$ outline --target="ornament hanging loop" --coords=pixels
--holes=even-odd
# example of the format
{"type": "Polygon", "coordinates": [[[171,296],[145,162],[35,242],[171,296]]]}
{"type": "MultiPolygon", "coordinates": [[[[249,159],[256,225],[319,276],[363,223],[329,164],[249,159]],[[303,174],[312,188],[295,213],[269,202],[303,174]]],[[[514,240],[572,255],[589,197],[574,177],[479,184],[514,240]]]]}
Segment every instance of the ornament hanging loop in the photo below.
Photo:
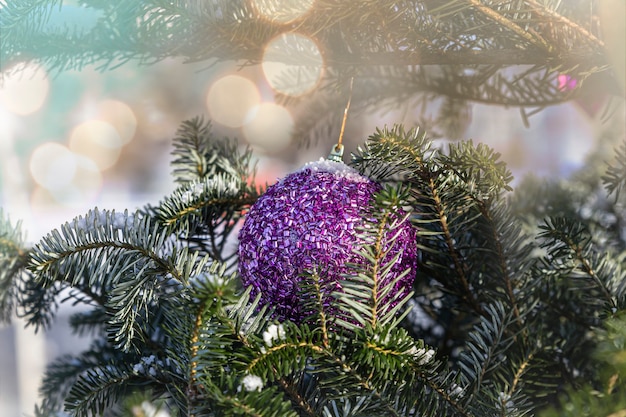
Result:
{"type": "Polygon", "coordinates": [[[351,77],[350,81],[349,96],[346,107],[345,107],[339,136],[337,144],[332,147],[329,155],[327,158],[328,160],[336,162],[343,162],[344,147],[342,143],[344,133],[348,114],[351,102],[353,90],[353,85],[354,77],[351,77]]]}
{"type": "Polygon", "coordinates": [[[331,149],[331,151],[327,158],[328,160],[336,162],[343,162],[344,145],[340,144],[335,144],[331,149]]]}

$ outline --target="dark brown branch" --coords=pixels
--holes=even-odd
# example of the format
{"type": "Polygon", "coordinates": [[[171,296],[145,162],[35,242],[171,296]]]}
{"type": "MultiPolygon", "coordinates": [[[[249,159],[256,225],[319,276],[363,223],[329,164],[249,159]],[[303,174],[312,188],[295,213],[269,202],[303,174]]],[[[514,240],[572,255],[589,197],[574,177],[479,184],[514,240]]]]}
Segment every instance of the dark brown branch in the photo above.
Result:
{"type": "Polygon", "coordinates": [[[573,49],[565,53],[551,54],[536,50],[505,49],[495,50],[469,50],[442,52],[428,51],[407,51],[373,52],[365,54],[343,54],[339,56],[329,56],[326,62],[327,66],[364,65],[374,66],[421,65],[490,65],[503,66],[526,65],[536,65],[543,66],[550,63],[554,66],[561,65],[565,67],[573,67],[582,63],[599,67],[607,66],[608,62],[601,51],[591,54],[588,49],[573,49]]]}

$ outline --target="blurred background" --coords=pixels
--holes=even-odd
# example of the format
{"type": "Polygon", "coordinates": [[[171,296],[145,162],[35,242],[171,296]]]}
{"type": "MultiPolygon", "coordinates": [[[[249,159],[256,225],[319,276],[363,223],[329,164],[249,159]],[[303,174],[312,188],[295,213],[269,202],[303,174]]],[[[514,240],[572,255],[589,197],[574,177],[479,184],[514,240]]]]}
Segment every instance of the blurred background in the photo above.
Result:
{"type": "MultiPolygon", "coordinates": [[[[309,50],[307,59],[319,59],[319,70],[308,73],[296,91],[281,91],[277,80],[287,69],[272,63],[271,55],[291,41],[288,36],[266,45],[267,63],[244,67],[233,61],[210,66],[205,63],[186,64],[174,59],[147,66],[130,63],[102,73],[92,66],[82,70],[50,73],[36,64],[17,64],[8,70],[0,87],[0,206],[14,222],[21,221],[30,245],[61,224],[94,208],[132,210],[148,203],[156,203],[174,188],[169,165],[172,140],[181,121],[197,116],[212,120],[215,135],[238,138],[240,144],[253,146],[258,169],[258,180],[269,184],[308,161],[326,156],[337,138],[303,147],[293,145],[294,114],[275,100],[275,93],[304,94],[314,88],[325,67],[320,53],[309,50]]],[[[532,116],[526,127],[518,110],[486,105],[472,105],[465,119],[459,121],[461,137],[488,144],[500,153],[518,180],[528,173],[549,178],[564,178],[584,165],[586,155],[596,147],[605,130],[624,123],[624,99],[595,94],[587,98],[550,107],[532,116]]],[[[73,307],[63,306],[58,321],[49,332],[36,334],[16,318],[11,326],[0,327],[0,417],[32,415],[45,363],[61,354],[81,351],[87,342],[70,333],[63,310],[73,307]]],[[[411,128],[411,114],[399,110],[373,115],[349,117],[345,138],[348,153],[361,143],[378,127],[402,122],[411,128]]],[[[83,16],[82,24],[90,24],[83,16]]]]}

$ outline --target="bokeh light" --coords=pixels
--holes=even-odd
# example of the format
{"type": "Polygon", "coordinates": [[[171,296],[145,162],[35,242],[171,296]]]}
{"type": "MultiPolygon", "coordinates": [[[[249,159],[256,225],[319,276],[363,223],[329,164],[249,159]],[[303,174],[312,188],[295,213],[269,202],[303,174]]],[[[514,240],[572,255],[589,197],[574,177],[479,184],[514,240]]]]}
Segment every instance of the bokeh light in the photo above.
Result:
{"type": "Polygon", "coordinates": [[[259,15],[275,22],[282,23],[287,23],[300,17],[307,13],[311,8],[315,0],[254,0],[252,3],[259,15]]]}
{"type": "Polygon", "coordinates": [[[0,75],[0,105],[10,112],[19,115],[27,115],[35,112],[41,108],[47,97],[49,89],[49,81],[46,71],[41,67],[35,64],[24,64],[22,63],[7,70],[4,74],[0,75]]]}
{"type": "Polygon", "coordinates": [[[135,134],[137,127],[137,119],[131,107],[122,101],[114,100],[105,100],[98,104],[97,114],[95,118],[101,121],[106,122],[115,128],[124,145],[132,140],[135,134]]]}
{"type": "Polygon", "coordinates": [[[65,146],[54,142],[47,142],[35,148],[30,159],[30,171],[35,182],[44,188],[50,190],[60,189],[67,186],[73,179],[77,170],[77,165],[74,153],[65,146]]]}
{"type": "Polygon", "coordinates": [[[99,120],[90,120],[80,124],[74,128],[70,136],[69,143],[69,148],[75,153],[86,157],[92,160],[100,170],[105,170],[112,167],[117,161],[121,152],[121,148],[124,143],[117,130],[109,123],[99,120]]]}
{"type": "Polygon", "coordinates": [[[261,104],[252,110],[250,114],[250,121],[243,126],[243,133],[246,139],[255,150],[264,153],[272,154],[280,152],[290,145],[294,124],[294,120],[289,110],[282,106],[268,102],[261,104]]]}
{"type": "Polygon", "coordinates": [[[77,197],[76,201],[89,203],[96,200],[103,185],[103,176],[99,168],[95,162],[89,158],[78,155],[76,155],[76,160],[77,170],[70,187],[67,188],[73,191],[71,195],[77,197]]]}
{"type": "Polygon", "coordinates": [[[73,177],[63,179],[67,181],[58,181],[57,186],[52,189],[43,185],[34,189],[31,195],[31,204],[36,211],[39,207],[43,212],[52,206],[77,207],[88,207],[97,200],[103,183],[103,178],[100,171],[93,161],[88,158],[73,154],[72,155],[74,159],[72,165],[73,177]]]}
{"type": "Polygon", "coordinates": [[[261,97],[258,89],[254,83],[248,79],[244,77],[236,75],[227,75],[216,80],[211,86],[208,92],[207,99],[207,107],[212,120],[225,126],[235,128],[239,128],[246,122],[246,118],[251,109],[260,103],[261,97]]]}
{"type": "Polygon", "coordinates": [[[114,99],[108,99],[97,101],[87,98],[73,111],[75,124],[97,120],[110,124],[117,132],[123,145],[127,144],[134,138],[138,125],[137,115],[130,105],[122,101],[114,99]]]}
{"type": "Polygon", "coordinates": [[[265,77],[272,88],[280,93],[293,96],[298,96],[306,93],[313,89],[321,79],[324,63],[322,55],[316,43],[309,37],[294,33],[287,33],[279,36],[270,41],[264,51],[262,66],[265,77]]]}

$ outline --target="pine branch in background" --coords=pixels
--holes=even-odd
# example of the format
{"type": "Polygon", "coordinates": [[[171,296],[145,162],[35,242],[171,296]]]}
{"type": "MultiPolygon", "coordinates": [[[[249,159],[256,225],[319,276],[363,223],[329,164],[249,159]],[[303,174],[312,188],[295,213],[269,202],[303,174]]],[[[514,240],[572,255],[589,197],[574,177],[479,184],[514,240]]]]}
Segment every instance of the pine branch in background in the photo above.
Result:
{"type": "Polygon", "coordinates": [[[626,187],[626,141],[624,141],[619,148],[616,149],[615,165],[609,165],[605,176],[601,177],[609,194],[615,194],[616,200],[619,200],[620,194],[623,188],[626,187]]]}
{"type": "MultiPolygon", "coordinates": [[[[596,67],[605,64],[596,50],[603,45],[589,26],[589,1],[579,1],[563,4],[557,1],[539,3],[533,0],[505,3],[471,0],[439,2],[417,1],[400,10],[384,3],[355,7],[349,2],[331,1],[317,1],[314,12],[299,20],[298,30],[307,33],[317,29],[322,40],[342,40],[331,52],[346,51],[344,57],[332,52],[329,58],[331,66],[338,64],[354,66],[387,64],[390,55],[396,64],[490,64],[495,65],[530,64],[546,65],[540,59],[545,56],[570,68],[573,63],[585,62],[584,56],[592,57],[596,67]],[[384,27],[385,33],[369,31],[370,27],[383,21],[396,23],[384,27]],[[498,30],[500,36],[477,36],[498,30]],[[553,32],[547,32],[545,22],[550,22],[553,32]],[[353,25],[359,19],[366,25],[353,25]],[[396,49],[405,53],[392,54],[396,49]]],[[[51,45],[85,39],[95,59],[145,56],[157,59],[169,56],[185,56],[191,60],[210,59],[233,59],[258,60],[262,43],[285,30],[279,22],[262,18],[257,9],[272,10],[271,2],[258,1],[258,9],[247,3],[215,0],[208,2],[187,1],[174,4],[158,0],[147,3],[86,1],[80,2],[86,7],[101,11],[103,19],[88,33],[55,30],[64,36],[43,45],[30,44],[32,34],[48,34],[56,28],[47,19],[62,3],[57,1],[33,0],[27,2],[8,2],[4,8],[3,26],[7,29],[5,56],[14,57],[29,45],[35,59],[46,59],[57,65],[86,65],[80,59],[68,62],[65,56],[54,57],[51,45]],[[96,49],[104,45],[92,42],[105,34],[115,34],[109,50],[96,49]],[[176,41],[190,36],[187,45],[176,41]],[[30,37],[18,42],[20,33],[30,37]],[[133,35],[124,43],[121,35],[133,35]],[[124,32],[115,33],[115,29],[124,28],[124,32]]],[[[79,58],[87,51],[71,48],[68,52],[79,58]]]]}
{"type": "MultiPolygon", "coordinates": [[[[597,253],[592,242],[592,237],[583,225],[570,219],[558,218],[551,218],[541,227],[544,231],[538,237],[543,240],[542,246],[547,249],[546,265],[559,275],[570,276],[568,291],[572,286],[572,282],[579,282],[580,288],[579,295],[588,300],[581,305],[598,304],[593,310],[600,312],[601,307],[613,313],[624,304],[623,289],[618,288],[624,279],[624,275],[619,269],[615,259],[610,258],[615,255],[611,253],[597,253]]],[[[590,312],[582,312],[581,316],[591,320],[595,315],[590,312]]],[[[548,276],[553,274],[543,272],[548,276]]]]}
{"type": "Polygon", "coordinates": [[[605,322],[604,329],[599,332],[594,353],[595,362],[600,379],[598,384],[584,384],[580,387],[568,389],[561,398],[562,407],[549,409],[541,413],[539,417],[571,417],[618,416],[623,415],[626,410],[626,388],[624,378],[626,374],[626,362],[624,358],[626,330],[626,323],[622,313],[605,322]]]}
{"type": "Polygon", "coordinates": [[[127,363],[117,363],[113,366],[100,364],[82,372],[79,377],[75,380],[65,400],[65,409],[70,412],[78,416],[86,416],[92,414],[102,414],[107,410],[113,408],[123,395],[132,378],[132,374],[127,363]]]}
{"type": "MultiPolygon", "coordinates": [[[[461,386],[466,387],[464,394],[472,405],[474,415],[484,415],[494,411],[502,415],[511,416],[526,415],[533,406],[530,401],[531,393],[525,390],[525,374],[533,356],[533,352],[524,352],[520,357],[510,357],[519,354],[511,349],[514,344],[523,342],[516,341],[515,335],[510,334],[506,329],[515,327],[518,318],[502,304],[497,302],[485,308],[485,313],[468,336],[467,344],[459,359],[459,366],[461,377],[461,386]],[[507,357],[507,366],[502,366],[503,355],[507,357]],[[503,381],[499,384],[494,384],[486,381],[503,381]]],[[[549,386],[546,379],[544,389],[549,386]]]]}
{"type": "Polygon", "coordinates": [[[5,216],[4,211],[0,208],[0,322],[9,322],[13,313],[15,307],[15,299],[19,293],[19,286],[25,281],[25,268],[28,261],[29,252],[24,245],[24,237],[21,231],[21,226],[19,222],[14,226],[11,222],[9,218],[5,216]]]}
{"type": "Polygon", "coordinates": [[[267,44],[281,34],[297,34],[281,53],[273,54],[272,60],[292,66],[278,79],[283,86],[299,85],[302,74],[318,73],[319,62],[301,58],[304,50],[310,52],[312,39],[324,64],[323,76],[314,90],[299,99],[278,94],[278,99],[297,104],[304,114],[317,114],[318,118],[300,118],[294,136],[300,145],[327,139],[311,119],[328,120],[345,101],[344,88],[348,79],[354,78],[353,112],[365,113],[408,105],[417,110],[416,124],[428,128],[432,135],[456,139],[469,116],[467,102],[476,102],[519,107],[525,120],[537,110],[581,96],[587,88],[623,95],[607,64],[594,0],[550,1],[523,0],[512,2],[487,0],[407,1],[400,6],[390,0],[366,3],[334,0],[315,1],[308,12],[287,23],[281,22],[276,16],[292,11],[282,3],[280,10],[270,0],[150,1],[118,1],[82,0],[79,6],[69,6],[53,0],[8,1],[2,10],[0,61],[4,70],[27,58],[54,70],[80,69],[92,64],[103,71],[133,61],[149,64],[168,58],[180,57],[189,62],[239,61],[248,65],[262,62],[267,44]],[[71,11],[85,15],[81,25],[68,21],[71,11]],[[435,102],[443,103],[434,117],[438,131],[429,126],[435,102]],[[415,105],[421,102],[431,103],[428,109],[415,105]],[[265,12],[274,13],[274,19],[264,16],[265,12]]]}

